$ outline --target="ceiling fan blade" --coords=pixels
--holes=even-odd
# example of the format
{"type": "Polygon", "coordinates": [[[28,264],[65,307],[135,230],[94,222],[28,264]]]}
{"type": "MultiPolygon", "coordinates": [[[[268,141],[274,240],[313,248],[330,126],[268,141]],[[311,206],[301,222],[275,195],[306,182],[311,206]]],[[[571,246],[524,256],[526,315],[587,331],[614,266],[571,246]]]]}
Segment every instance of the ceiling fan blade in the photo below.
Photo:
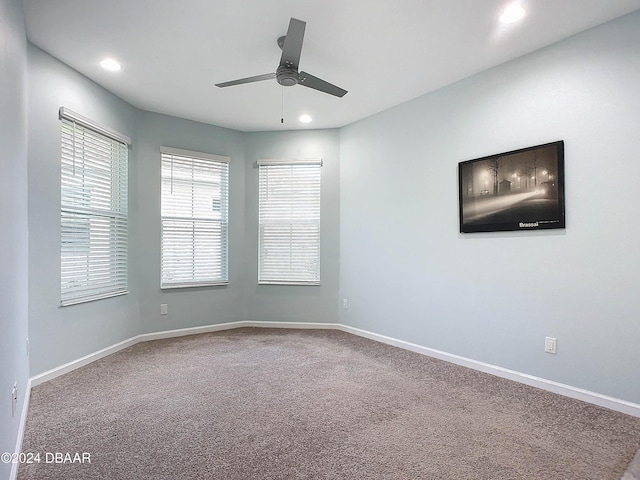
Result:
{"type": "Polygon", "coordinates": [[[267,74],[259,75],[235,80],[221,83],[215,85],[218,87],[225,87],[255,82],[266,80],[275,79],[277,75],[274,73],[269,73],[267,74]]]}
{"type": "Polygon", "coordinates": [[[314,89],[339,97],[343,97],[348,91],[329,83],[306,72],[299,72],[299,85],[300,85],[314,89]]]}
{"type": "Polygon", "coordinates": [[[299,64],[304,36],[306,22],[293,18],[291,18],[286,36],[282,48],[282,54],[280,64],[297,70],[299,64]]]}

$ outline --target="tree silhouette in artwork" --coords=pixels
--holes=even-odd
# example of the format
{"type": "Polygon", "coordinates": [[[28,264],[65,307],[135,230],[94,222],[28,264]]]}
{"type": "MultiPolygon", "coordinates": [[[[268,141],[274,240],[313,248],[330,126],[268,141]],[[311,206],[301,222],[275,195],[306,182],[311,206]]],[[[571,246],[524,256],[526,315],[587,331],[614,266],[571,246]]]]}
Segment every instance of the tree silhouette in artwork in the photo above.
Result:
{"type": "Polygon", "coordinates": [[[537,188],[537,171],[538,169],[543,167],[538,157],[538,152],[539,151],[535,150],[532,153],[532,159],[529,163],[529,172],[532,172],[533,174],[534,185],[534,189],[537,188]]]}
{"type": "Polygon", "coordinates": [[[473,171],[468,167],[462,169],[462,174],[463,196],[465,198],[473,197],[474,193],[473,182],[474,178],[473,175],[473,171]]]}
{"type": "Polygon", "coordinates": [[[487,160],[487,169],[489,173],[493,178],[493,194],[494,196],[498,195],[498,174],[500,170],[504,165],[505,161],[504,162],[504,157],[495,157],[487,160]]]}

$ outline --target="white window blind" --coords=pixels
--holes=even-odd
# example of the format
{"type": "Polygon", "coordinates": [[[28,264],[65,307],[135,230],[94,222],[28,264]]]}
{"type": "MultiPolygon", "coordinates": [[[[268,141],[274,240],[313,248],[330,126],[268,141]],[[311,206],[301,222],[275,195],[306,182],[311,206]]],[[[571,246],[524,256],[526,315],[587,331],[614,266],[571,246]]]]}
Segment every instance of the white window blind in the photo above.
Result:
{"type": "Polygon", "coordinates": [[[229,158],[221,156],[161,146],[162,180],[161,202],[162,218],[161,288],[177,288],[228,284],[228,202],[229,158]]]}
{"type": "Polygon", "coordinates": [[[129,138],[122,135],[105,135],[106,129],[99,131],[82,122],[83,118],[61,108],[60,115],[62,123],[61,174],[61,305],[66,306],[128,293],[127,281],[128,147],[124,140],[129,138]]]}
{"type": "Polygon", "coordinates": [[[258,164],[259,172],[259,244],[258,283],[265,284],[320,285],[320,220],[321,160],[279,160],[260,160],[258,164]]]}

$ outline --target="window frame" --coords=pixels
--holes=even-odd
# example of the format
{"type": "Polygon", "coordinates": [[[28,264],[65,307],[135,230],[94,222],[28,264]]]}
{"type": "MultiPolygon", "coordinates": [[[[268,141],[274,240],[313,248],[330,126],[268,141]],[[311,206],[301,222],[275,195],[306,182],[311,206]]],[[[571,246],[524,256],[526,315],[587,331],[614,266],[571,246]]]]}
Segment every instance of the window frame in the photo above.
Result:
{"type": "MultiPolygon", "coordinates": [[[[258,159],[258,285],[264,285],[317,286],[321,285],[321,222],[322,158],[310,159],[258,159]],[[264,176],[271,172],[281,171],[286,177],[288,169],[290,173],[290,180],[295,183],[286,184],[286,179],[280,175],[274,176],[287,188],[279,190],[279,197],[270,205],[267,199],[269,195],[268,179],[264,176]],[[288,253],[289,259],[276,259],[269,262],[268,248],[288,253]],[[269,247],[269,241],[277,241],[284,238],[284,234],[290,235],[288,241],[282,240],[269,247]],[[269,226],[273,227],[270,234],[266,230],[269,226]],[[305,248],[312,254],[305,254],[305,248]],[[306,179],[303,174],[307,170],[306,179]]],[[[280,256],[275,253],[274,258],[280,256]]]]}
{"type": "Polygon", "coordinates": [[[129,137],[102,126],[87,118],[64,107],[59,108],[59,117],[61,121],[60,192],[60,305],[64,307],[128,294],[128,151],[131,141],[129,137]]]}
{"type": "MultiPolygon", "coordinates": [[[[161,290],[201,287],[224,286],[229,285],[229,201],[230,179],[230,157],[214,154],[163,146],[160,148],[161,158],[161,197],[160,201],[161,215],[161,233],[160,286],[161,290]],[[211,189],[208,194],[205,188],[212,188],[213,182],[177,179],[173,177],[173,161],[185,166],[191,162],[191,168],[202,167],[211,163],[209,173],[220,174],[219,219],[193,216],[194,209],[198,207],[196,197],[211,194],[211,189]],[[184,225],[190,223],[192,227],[190,254],[183,254],[184,257],[191,257],[190,262],[192,273],[191,279],[169,281],[167,263],[181,261],[180,253],[168,256],[168,236],[165,232],[172,231],[174,252],[180,242],[179,236],[186,238],[187,229],[177,226],[180,224],[184,225]],[[198,256],[196,250],[206,248],[206,245],[196,243],[197,234],[206,241],[212,238],[209,234],[215,230],[215,224],[219,225],[220,234],[219,257],[214,257],[214,262],[218,262],[220,275],[206,278],[195,273],[197,269],[207,269],[203,262],[210,261],[212,257],[198,256]],[[165,203],[165,181],[169,181],[172,189],[177,180],[182,186],[189,185],[191,189],[191,197],[189,207],[192,212],[191,216],[179,215],[166,215],[165,210],[171,208],[178,209],[188,204],[183,201],[178,206],[179,200],[165,203]],[[167,177],[164,172],[165,162],[171,162],[171,174],[167,177]],[[202,188],[196,191],[198,184],[202,188]],[[167,227],[172,223],[172,228],[167,227]]],[[[185,270],[175,267],[172,275],[185,274],[185,270]]],[[[219,247],[214,241],[214,249],[219,247]]],[[[212,213],[214,202],[212,196],[212,213]]]]}

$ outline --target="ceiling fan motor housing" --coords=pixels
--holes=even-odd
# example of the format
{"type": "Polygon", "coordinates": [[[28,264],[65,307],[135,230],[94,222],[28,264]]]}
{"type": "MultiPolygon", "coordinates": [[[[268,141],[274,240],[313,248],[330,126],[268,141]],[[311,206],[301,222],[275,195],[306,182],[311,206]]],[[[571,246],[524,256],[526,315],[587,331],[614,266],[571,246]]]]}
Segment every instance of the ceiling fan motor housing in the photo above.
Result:
{"type": "Polygon", "coordinates": [[[276,78],[278,83],[283,86],[293,86],[299,83],[299,75],[297,70],[289,67],[285,65],[278,66],[276,73],[276,78]]]}

